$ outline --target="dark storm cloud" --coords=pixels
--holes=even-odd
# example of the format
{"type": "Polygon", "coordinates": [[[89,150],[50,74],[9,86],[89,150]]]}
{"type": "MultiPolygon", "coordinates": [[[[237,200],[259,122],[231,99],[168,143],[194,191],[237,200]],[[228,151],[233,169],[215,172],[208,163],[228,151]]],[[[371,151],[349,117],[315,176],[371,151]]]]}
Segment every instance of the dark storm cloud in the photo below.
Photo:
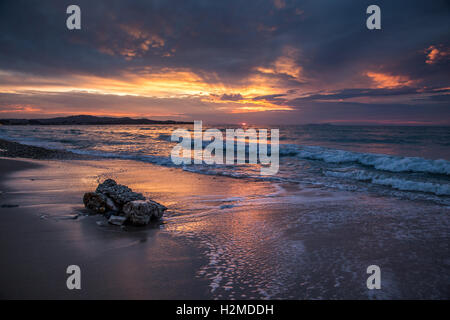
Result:
{"type": "Polygon", "coordinates": [[[261,100],[271,101],[275,102],[283,100],[284,102],[284,99],[279,99],[286,96],[286,94],[272,94],[274,95],[269,95],[259,96],[252,99],[256,101],[261,100]]]}
{"type": "Polygon", "coordinates": [[[364,70],[370,70],[393,74],[401,74],[416,78],[424,79],[428,86],[436,80],[439,85],[445,75],[444,70],[449,70],[448,63],[437,68],[430,68],[425,63],[425,56],[424,49],[434,43],[442,43],[448,48],[450,36],[450,7],[447,1],[376,1],[382,12],[382,29],[378,32],[368,32],[365,26],[364,16],[360,14],[374,1],[315,1],[303,6],[305,12],[308,32],[299,32],[296,38],[304,49],[304,55],[310,59],[305,65],[305,72],[322,78],[324,83],[336,82],[349,77],[364,70]]]}
{"type": "Polygon", "coordinates": [[[166,68],[189,68],[209,82],[225,82],[242,80],[254,71],[255,67],[269,65],[283,54],[283,49],[287,46],[300,49],[294,58],[303,68],[306,76],[318,78],[324,83],[331,83],[367,68],[378,69],[385,72],[400,73],[423,79],[429,85],[445,80],[449,70],[448,60],[438,67],[426,65],[424,50],[433,44],[449,45],[450,16],[448,1],[377,1],[382,10],[382,31],[370,33],[365,26],[365,10],[371,1],[285,1],[285,6],[276,6],[273,1],[213,1],[203,0],[117,1],[76,1],[82,12],[82,31],[68,31],[65,26],[67,2],[62,1],[37,1],[9,0],[0,2],[0,69],[30,72],[43,76],[70,73],[91,74],[103,76],[118,74],[126,68],[150,67],[156,70],[166,68]]]}
{"type": "Polygon", "coordinates": [[[302,101],[329,100],[339,100],[364,97],[374,98],[375,97],[391,97],[409,95],[421,95],[428,94],[445,93],[450,94],[450,89],[441,89],[425,88],[427,89],[402,87],[403,88],[393,88],[389,89],[385,88],[379,89],[363,89],[359,88],[351,89],[345,89],[334,93],[320,94],[315,94],[308,96],[291,100],[289,103],[302,102],[302,101]]]}
{"type": "Polygon", "coordinates": [[[228,101],[238,101],[243,99],[243,96],[240,94],[223,94],[220,98],[221,100],[228,101]]]}
{"type": "Polygon", "coordinates": [[[261,54],[262,50],[272,47],[268,34],[258,30],[258,26],[276,22],[270,13],[274,8],[270,1],[255,1],[244,4],[240,1],[76,1],[82,12],[82,31],[68,31],[65,26],[67,2],[59,1],[34,1],[2,1],[0,13],[0,26],[1,68],[46,74],[70,72],[91,73],[98,75],[114,74],[128,67],[150,66],[155,69],[167,67],[178,68],[190,68],[210,81],[217,81],[207,73],[217,72],[221,78],[245,75],[257,64],[271,61],[277,54],[277,45],[268,52],[261,54]],[[134,50],[137,56],[127,61],[122,53],[126,50],[134,50]],[[145,39],[155,40],[149,44],[150,50],[144,50],[141,46],[145,39]],[[136,30],[143,31],[142,37],[134,38],[132,34],[136,30]]]}

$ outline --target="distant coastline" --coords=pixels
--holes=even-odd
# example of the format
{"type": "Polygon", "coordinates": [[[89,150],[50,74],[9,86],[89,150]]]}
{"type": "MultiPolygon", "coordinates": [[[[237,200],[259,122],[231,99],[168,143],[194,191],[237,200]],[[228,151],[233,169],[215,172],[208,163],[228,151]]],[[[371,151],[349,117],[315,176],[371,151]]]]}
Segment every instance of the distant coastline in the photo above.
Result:
{"type": "Polygon", "coordinates": [[[164,125],[177,124],[193,124],[193,122],[185,121],[164,120],[164,121],[147,119],[143,118],[139,119],[135,119],[127,117],[118,118],[112,117],[100,117],[85,115],[78,115],[76,116],[60,117],[45,119],[0,119],[0,125],[134,125],[132,124],[141,125],[156,125],[160,124],[164,125]]]}

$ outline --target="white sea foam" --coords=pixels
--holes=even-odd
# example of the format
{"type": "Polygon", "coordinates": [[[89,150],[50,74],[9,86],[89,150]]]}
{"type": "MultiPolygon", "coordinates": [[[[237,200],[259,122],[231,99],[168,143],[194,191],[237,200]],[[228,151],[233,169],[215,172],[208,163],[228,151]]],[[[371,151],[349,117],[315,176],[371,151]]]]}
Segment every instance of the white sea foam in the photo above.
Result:
{"type": "Polygon", "coordinates": [[[450,162],[442,159],[436,160],[430,160],[418,157],[408,157],[394,156],[381,154],[363,153],[327,148],[316,146],[308,146],[284,145],[281,149],[280,156],[295,156],[302,159],[320,160],[329,163],[337,163],[355,162],[366,166],[370,166],[376,169],[393,172],[417,172],[450,175],[450,162]]]}
{"type": "Polygon", "coordinates": [[[382,174],[370,172],[363,170],[354,170],[350,171],[326,171],[324,175],[339,178],[352,179],[362,181],[367,181],[379,185],[388,186],[392,188],[404,191],[416,191],[436,194],[437,195],[450,195],[450,185],[430,182],[418,181],[411,180],[395,177],[389,177],[382,174]]]}

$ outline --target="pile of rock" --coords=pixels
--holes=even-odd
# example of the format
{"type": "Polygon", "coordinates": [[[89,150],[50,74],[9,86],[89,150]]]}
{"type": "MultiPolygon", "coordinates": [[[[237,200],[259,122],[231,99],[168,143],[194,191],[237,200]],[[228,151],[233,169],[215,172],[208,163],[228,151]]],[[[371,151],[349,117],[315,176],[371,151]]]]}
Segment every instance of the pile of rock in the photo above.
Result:
{"type": "Polygon", "coordinates": [[[130,223],[134,225],[146,225],[151,221],[159,220],[167,209],[166,207],[154,201],[146,199],[141,193],[134,192],[127,186],[118,184],[112,179],[106,179],[103,183],[99,184],[95,192],[89,192],[84,195],[83,200],[85,207],[97,214],[104,214],[110,223],[116,225],[122,225],[126,223],[130,223]]]}

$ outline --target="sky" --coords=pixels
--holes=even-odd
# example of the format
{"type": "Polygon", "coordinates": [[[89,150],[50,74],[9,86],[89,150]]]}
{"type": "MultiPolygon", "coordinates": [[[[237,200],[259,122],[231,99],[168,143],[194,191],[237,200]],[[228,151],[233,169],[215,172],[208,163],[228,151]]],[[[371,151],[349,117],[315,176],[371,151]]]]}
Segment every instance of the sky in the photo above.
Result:
{"type": "Polygon", "coordinates": [[[450,125],[450,1],[431,1],[297,0],[137,0],[55,1],[0,0],[0,118],[44,118],[83,114],[102,116],[184,120],[202,120],[207,123],[300,124],[311,123],[404,125],[450,125]],[[381,30],[369,30],[366,26],[366,8],[374,3],[381,8],[381,30]],[[69,30],[66,26],[67,6],[77,4],[81,10],[81,30],[69,30]]]}

